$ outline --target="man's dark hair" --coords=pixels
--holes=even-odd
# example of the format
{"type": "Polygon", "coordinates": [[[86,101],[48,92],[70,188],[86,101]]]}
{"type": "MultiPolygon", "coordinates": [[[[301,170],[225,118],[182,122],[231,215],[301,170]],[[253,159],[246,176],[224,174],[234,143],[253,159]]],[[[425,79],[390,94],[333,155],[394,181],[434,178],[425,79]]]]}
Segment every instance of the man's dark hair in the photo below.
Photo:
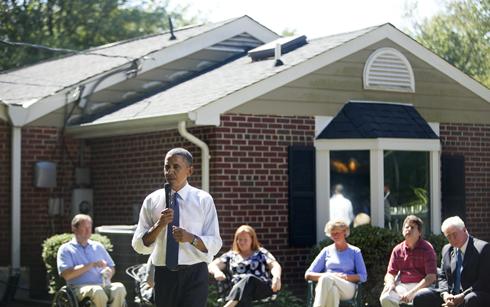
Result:
{"type": "Polygon", "coordinates": [[[405,219],[403,223],[403,227],[404,226],[408,223],[413,223],[417,225],[418,229],[422,234],[423,230],[423,221],[418,217],[414,215],[408,215],[405,219]]]}
{"type": "Polygon", "coordinates": [[[174,148],[167,152],[166,157],[168,157],[177,155],[183,157],[189,166],[192,166],[193,160],[192,154],[190,152],[183,148],[174,148]]]}

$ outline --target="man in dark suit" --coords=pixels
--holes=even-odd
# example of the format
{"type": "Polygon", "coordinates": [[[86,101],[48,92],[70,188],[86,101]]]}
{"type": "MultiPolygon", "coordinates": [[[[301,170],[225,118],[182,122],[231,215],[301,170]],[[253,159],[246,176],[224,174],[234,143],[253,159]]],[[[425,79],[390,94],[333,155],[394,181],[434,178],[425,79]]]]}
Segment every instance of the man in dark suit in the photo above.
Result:
{"type": "Polygon", "coordinates": [[[432,307],[437,306],[463,306],[467,307],[486,306],[490,306],[490,245],[486,242],[473,237],[469,235],[462,220],[457,216],[446,219],[440,228],[450,243],[442,248],[442,259],[438,289],[426,289],[418,294],[414,299],[414,306],[432,307]]]}

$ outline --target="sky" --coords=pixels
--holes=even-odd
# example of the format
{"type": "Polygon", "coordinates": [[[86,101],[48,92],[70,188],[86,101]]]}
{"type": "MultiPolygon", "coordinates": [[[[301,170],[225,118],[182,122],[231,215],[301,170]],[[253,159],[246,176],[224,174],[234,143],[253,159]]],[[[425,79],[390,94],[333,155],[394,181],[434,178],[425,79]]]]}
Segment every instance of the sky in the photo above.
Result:
{"type": "Polygon", "coordinates": [[[309,38],[313,38],[360,29],[389,22],[402,31],[413,28],[410,20],[403,17],[409,7],[414,9],[414,16],[418,21],[442,11],[444,0],[298,0],[294,1],[280,0],[169,0],[170,10],[177,5],[183,6],[188,5],[188,16],[197,16],[204,20],[212,22],[220,21],[242,16],[248,15],[260,23],[279,34],[282,34],[284,30],[294,30],[296,35],[305,35],[309,38]]]}

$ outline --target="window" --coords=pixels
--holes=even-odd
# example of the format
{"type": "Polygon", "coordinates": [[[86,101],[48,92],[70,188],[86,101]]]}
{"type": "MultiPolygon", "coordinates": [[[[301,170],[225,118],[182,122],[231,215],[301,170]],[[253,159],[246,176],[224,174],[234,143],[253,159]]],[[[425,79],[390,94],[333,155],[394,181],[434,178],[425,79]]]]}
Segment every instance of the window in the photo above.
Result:
{"type": "Polygon", "coordinates": [[[358,150],[356,151],[332,151],[330,157],[330,172],[331,194],[333,194],[335,186],[340,184],[343,188],[343,196],[351,201],[353,209],[355,215],[362,212],[370,215],[370,177],[369,150],[358,150]]]}
{"type": "Polygon", "coordinates": [[[384,221],[385,227],[399,231],[402,229],[403,220],[409,215],[415,215],[422,219],[425,225],[424,231],[427,235],[430,231],[430,183],[429,152],[400,151],[386,150],[384,152],[384,221]]]}

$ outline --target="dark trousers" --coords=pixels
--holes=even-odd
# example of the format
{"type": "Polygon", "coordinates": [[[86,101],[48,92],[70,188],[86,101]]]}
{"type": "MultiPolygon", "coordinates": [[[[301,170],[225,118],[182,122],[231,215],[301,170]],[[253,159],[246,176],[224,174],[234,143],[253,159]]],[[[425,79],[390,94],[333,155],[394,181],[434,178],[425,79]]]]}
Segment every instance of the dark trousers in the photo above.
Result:
{"type": "MultiPolygon", "coordinates": [[[[429,307],[440,306],[444,303],[441,297],[440,298],[440,293],[431,289],[424,289],[418,291],[413,301],[414,307],[429,307]]],[[[482,292],[478,291],[474,291],[465,295],[463,307],[479,307],[490,306],[490,293],[482,292]]]]}
{"type": "Polygon", "coordinates": [[[208,273],[207,264],[204,262],[188,266],[179,266],[178,271],[169,271],[166,267],[158,266],[155,267],[155,303],[157,307],[205,307],[207,303],[208,291],[208,273]]]}
{"type": "Polygon", "coordinates": [[[226,300],[232,300],[239,301],[237,307],[248,307],[252,306],[253,300],[256,300],[266,298],[273,294],[271,287],[268,283],[252,275],[248,275],[243,278],[233,286],[226,300]]]}

